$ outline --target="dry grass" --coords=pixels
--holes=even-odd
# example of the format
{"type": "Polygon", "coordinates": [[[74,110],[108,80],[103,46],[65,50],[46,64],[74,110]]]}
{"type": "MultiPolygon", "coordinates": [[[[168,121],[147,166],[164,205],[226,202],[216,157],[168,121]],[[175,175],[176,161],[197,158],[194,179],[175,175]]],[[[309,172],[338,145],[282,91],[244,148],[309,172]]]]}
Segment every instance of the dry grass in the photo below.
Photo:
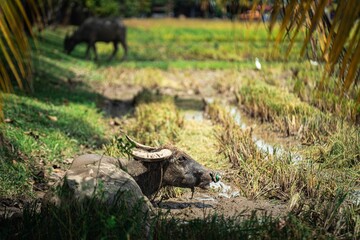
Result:
{"type": "MultiPolygon", "coordinates": [[[[244,130],[239,127],[224,108],[217,104],[213,104],[208,106],[207,112],[213,121],[219,124],[220,128],[217,132],[219,151],[224,154],[238,171],[238,179],[241,191],[244,196],[254,199],[263,197],[271,199],[277,199],[288,202],[290,210],[306,222],[312,224],[320,229],[324,232],[330,232],[336,236],[356,236],[359,232],[358,205],[350,201],[347,197],[348,192],[357,184],[356,182],[359,177],[358,170],[358,163],[353,169],[336,168],[336,166],[330,167],[332,163],[328,159],[338,160],[330,151],[327,152],[326,164],[315,163],[310,159],[305,159],[295,164],[289,155],[285,154],[272,154],[260,151],[253,141],[251,134],[251,129],[244,130]]],[[[356,161],[358,157],[355,152],[357,147],[351,149],[352,154],[350,158],[356,161]]],[[[342,148],[340,156],[345,153],[342,148]]],[[[346,162],[351,162],[348,158],[346,162]]]]}
{"type": "Polygon", "coordinates": [[[127,133],[137,139],[141,139],[142,143],[150,145],[158,146],[171,143],[174,143],[178,136],[184,120],[177,109],[172,97],[163,95],[146,90],[143,90],[135,99],[136,107],[133,122],[127,126],[127,133]]]}
{"type": "Polygon", "coordinates": [[[192,120],[186,120],[182,129],[179,135],[178,141],[175,145],[192,156],[195,160],[209,168],[217,170],[226,169],[229,167],[228,161],[224,156],[219,154],[216,147],[217,141],[216,137],[214,134],[215,128],[208,119],[201,122],[199,122],[192,120]]]}
{"type": "Polygon", "coordinates": [[[244,82],[237,95],[238,101],[245,110],[253,117],[260,119],[260,120],[274,123],[275,130],[279,130],[288,136],[295,136],[301,140],[304,144],[312,144],[315,142],[325,142],[327,137],[342,127],[345,123],[341,119],[337,119],[329,113],[325,113],[314,107],[302,101],[293,94],[289,93],[286,89],[281,89],[256,80],[244,82]]]}

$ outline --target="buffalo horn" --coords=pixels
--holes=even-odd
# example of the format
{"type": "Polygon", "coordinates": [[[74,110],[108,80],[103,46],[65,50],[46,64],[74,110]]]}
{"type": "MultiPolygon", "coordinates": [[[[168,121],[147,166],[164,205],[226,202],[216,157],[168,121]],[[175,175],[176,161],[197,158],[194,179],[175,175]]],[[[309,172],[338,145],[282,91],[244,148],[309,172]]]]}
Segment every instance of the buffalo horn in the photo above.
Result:
{"type": "Polygon", "coordinates": [[[168,149],[163,149],[156,152],[147,152],[136,150],[132,150],[132,154],[135,159],[138,160],[149,162],[160,161],[164,160],[168,158],[172,155],[172,151],[168,149]]]}
{"type": "Polygon", "coordinates": [[[131,142],[134,144],[135,144],[136,147],[144,150],[154,150],[158,148],[154,147],[153,147],[141,144],[132,139],[128,136],[126,134],[126,138],[131,142]]]}

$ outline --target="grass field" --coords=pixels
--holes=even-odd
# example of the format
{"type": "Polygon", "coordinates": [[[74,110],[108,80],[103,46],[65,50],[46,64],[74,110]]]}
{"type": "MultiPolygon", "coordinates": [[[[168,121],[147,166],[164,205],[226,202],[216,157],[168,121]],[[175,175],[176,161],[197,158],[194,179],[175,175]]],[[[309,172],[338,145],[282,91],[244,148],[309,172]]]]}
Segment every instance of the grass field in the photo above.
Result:
{"type": "MultiPolygon", "coordinates": [[[[358,196],[354,201],[354,191],[360,187],[360,130],[357,124],[360,109],[353,100],[355,91],[340,99],[332,78],[326,91],[316,91],[315,87],[321,80],[322,64],[313,67],[309,61],[298,56],[301,45],[301,36],[296,40],[292,53],[286,57],[287,41],[275,50],[272,43],[277,30],[270,37],[263,23],[242,23],[217,20],[127,19],[129,54],[127,61],[121,62],[122,50],[111,63],[105,60],[112,50],[112,44],[97,43],[100,60],[96,62],[85,60],[85,45],[79,45],[71,55],[63,53],[63,37],[74,27],[63,27],[44,31],[38,40],[38,49],[34,51],[34,93],[29,94],[18,92],[4,95],[6,122],[0,126],[4,139],[0,153],[0,199],[36,199],[40,184],[48,181],[48,177],[59,168],[67,169],[66,160],[85,152],[105,152],[115,156],[119,153],[112,144],[112,138],[126,131],[143,143],[155,145],[171,143],[183,149],[204,165],[216,169],[231,169],[236,173],[229,178],[241,189],[241,194],[249,199],[277,200],[288,205],[289,215],[284,218],[251,216],[233,219],[211,216],[185,224],[175,219],[171,221],[159,217],[152,225],[152,237],[161,239],[187,232],[194,233],[182,237],[193,239],[244,238],[267,239],[291,239],[330,238],[355,239],[360,235],[360,209],[358,196]],[[290,142],[293,149],[286,147],[282,154],[270,156],[257,148],[252,137],[252,129],[241,129],[225,108],[230,103],[244,113],[252,124],[262,131],[278,135],[290,142]],[[109,113],[103,105],[118,99],[135,102],[133,110],[121,115],[109,113]],[[188,120],[186,115],[203,111],[202,99],[207,97],[226,101],[209,105],[206,111],[208,118],[199,122],[188,120]],[[303,162],[295,165],[287,154],[294,149],[303,156],[303,162]],[[256,57],[261,60],[262,70],[256,72],[254,61],[256,57]],[[134,99],[128,98],[135,89],[145,89],[134,99]],[[183,95],[195,97],[189,100],[183,95]]],[[[70,212],[74,205],[64,209],[51,210],[43,215],[30,211],[25,223],[36,227],[31,230],[16,222],[11,229],[20,233],[21,237],[31,236],[41,239],[41,232],[52,232],[57,223],[43,226],[50,214],[65,215],[64,219],[59,219],[66,237],[83,238],[96,231],[97,236],[110,237],[119,234],[125,238],[138,238],[138,228],[122,226],[121,221],[140,222],[142,217],[114,216],[111,209],[104,206],[90,215],[86,209],[75,216],[70,212]],[[98,227],[81,228],[78,232],[71,226],[72,219],[90,216],[99,221],[98,227]],[[108,229],[108,233],[102,232],[102,228],[108,229]]],[[[62,236],[60,231],[55,231],[54,237],[62,236]]],[[[273,139],[272,145],[282,144],[273,139]]],[[[9,229],[0,233],[11,234],[9,229]]]]}

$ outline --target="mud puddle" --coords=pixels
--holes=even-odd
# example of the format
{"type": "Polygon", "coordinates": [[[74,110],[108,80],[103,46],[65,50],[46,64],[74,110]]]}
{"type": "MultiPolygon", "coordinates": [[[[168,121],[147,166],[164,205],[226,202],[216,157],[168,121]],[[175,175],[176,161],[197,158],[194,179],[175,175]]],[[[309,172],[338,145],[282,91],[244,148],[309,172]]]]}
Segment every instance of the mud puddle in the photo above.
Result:
{"type": "Polygon", "coordinates": [[[187,220],[206,217],[208,215],[217,214],[228,218],[241,215],[243,216],[250,215],[254,210],[260,215],[265,212],[278,217],[286,215],[288,211],[286,205],[278,202],[271,202],[264,200],[249,200],[242,196],[230,197],[225,197],[217,192],[210,190],[207,191],[201,190],[194,193],[194,196],[191,200],[191,193],[185,193],[182,197],[168,199],[158,204],[158,210],[162,211],[169,212],[171,216],[182,219],[187,220]]]}

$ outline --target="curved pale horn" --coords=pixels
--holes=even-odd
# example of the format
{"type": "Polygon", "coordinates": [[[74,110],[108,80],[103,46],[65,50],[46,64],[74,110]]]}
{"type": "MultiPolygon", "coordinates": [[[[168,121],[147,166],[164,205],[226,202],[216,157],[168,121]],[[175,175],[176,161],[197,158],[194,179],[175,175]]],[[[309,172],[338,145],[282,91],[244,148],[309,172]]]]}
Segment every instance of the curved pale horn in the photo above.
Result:
{"type": "Polygon", "coordinates": [[[158,148],[154,147],[153,147],[141,144],[132,139],[127,135],[126,134],[126,138],[131,142],[138,148],[146,150],[155,150],[158,148]]]}
{"type": "Polygon", "coordinates": [[[156,152],[143,152],[145,151],[132,150],[132,154],[135,159],[138,160],[145,161],[149,162],[160,161],[164,160],[172,156],[172,151],[168,149],[163,149],[156,152]]]}

